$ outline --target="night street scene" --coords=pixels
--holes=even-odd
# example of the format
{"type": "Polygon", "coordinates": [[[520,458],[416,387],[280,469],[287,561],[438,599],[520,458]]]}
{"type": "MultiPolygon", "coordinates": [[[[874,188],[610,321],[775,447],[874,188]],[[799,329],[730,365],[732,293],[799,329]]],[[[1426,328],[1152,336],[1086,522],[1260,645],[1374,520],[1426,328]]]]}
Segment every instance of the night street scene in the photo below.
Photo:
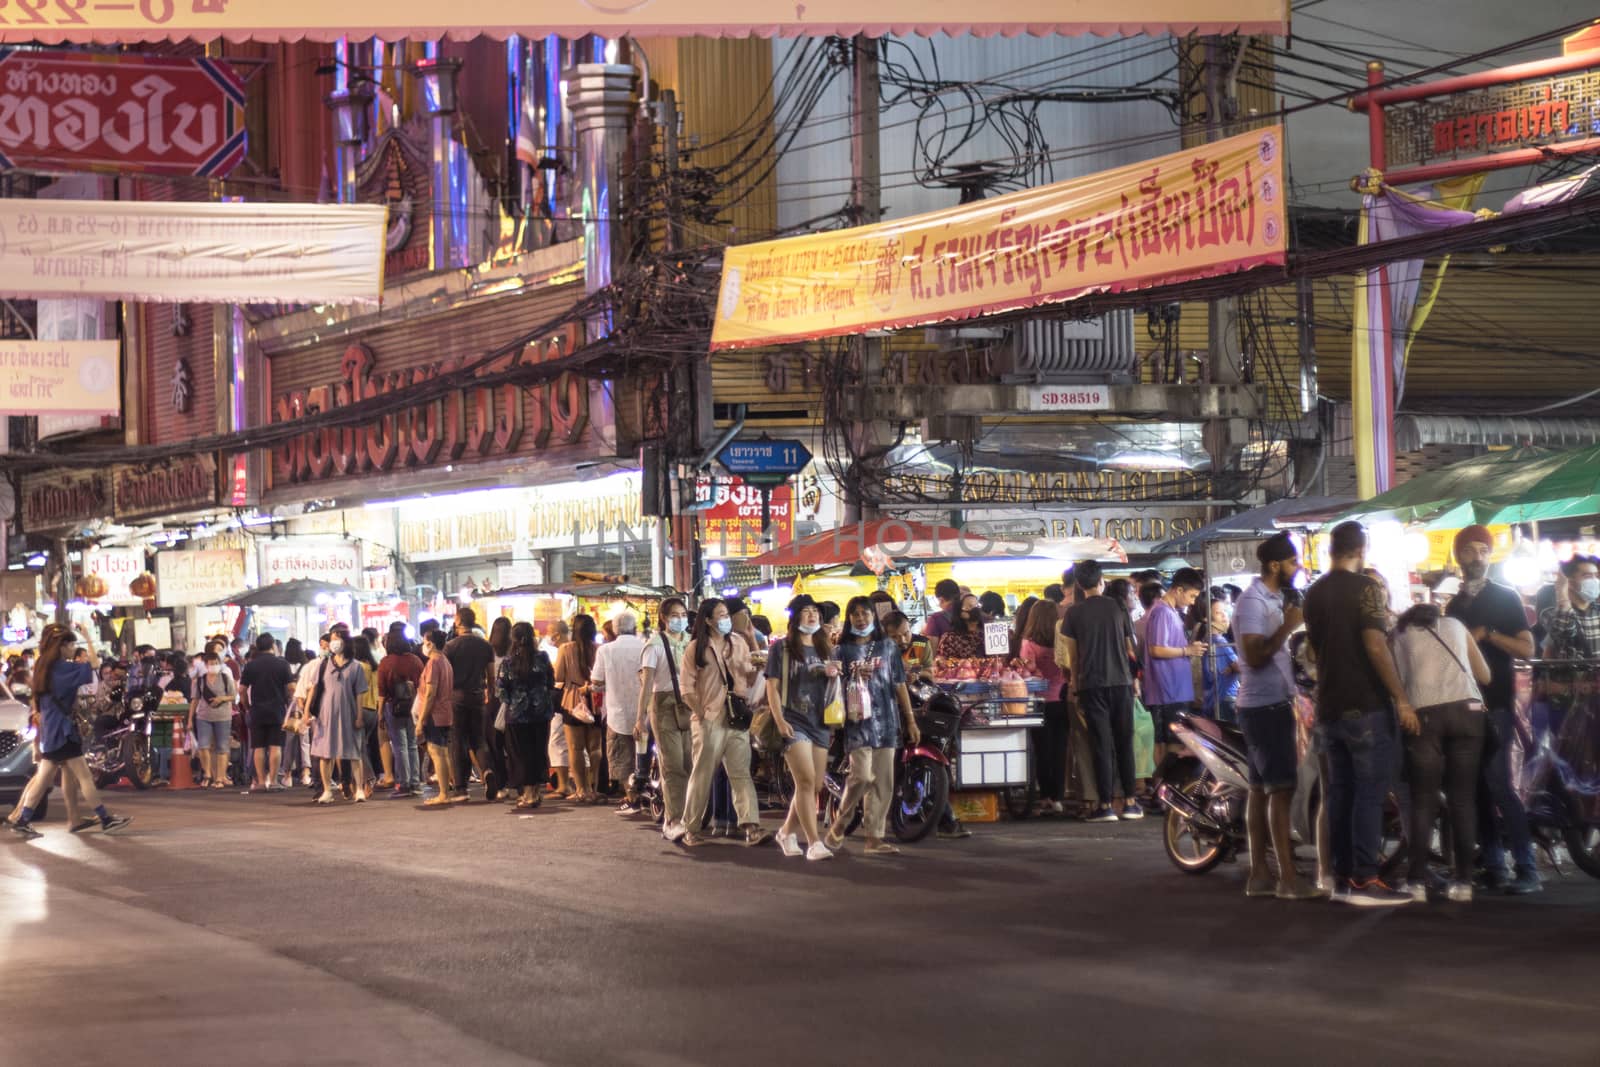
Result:
{"type": "Polygon", "coordinates": [[[0,13],[0,963],[10,993],[0,1066],[719,1067],[730,1064],[1600,1065],[1591,986],[1600,936],[1600,391],[1591,314],[1600,275],[1600,12],[1556,0],[1438,5],[1372,0],[997,0],[971,7],[906,0],[457,0],[144,0],[126,4],[20,1],[0,13]]]}

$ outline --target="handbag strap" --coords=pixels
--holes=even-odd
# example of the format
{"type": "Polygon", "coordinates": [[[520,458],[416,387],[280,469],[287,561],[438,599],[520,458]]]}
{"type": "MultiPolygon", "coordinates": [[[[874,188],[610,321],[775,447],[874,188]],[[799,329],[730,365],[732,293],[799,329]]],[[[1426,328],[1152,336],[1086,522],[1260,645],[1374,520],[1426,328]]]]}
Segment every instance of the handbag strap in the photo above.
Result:
{"type": "Polygon", "coordinates": [[[789,685],[788,643],[786,639],[779,647],[780,665],[780,713],[786,713],[788,706],[787,702],[789,685]]]}
{"type": "Polygon", "coordinates": [[[1460,659],[1444,640],[1440,636],[1435,628],[1425,626],[1424,628],[1439,644],[1446,652],[1459,669],[1470,676],[1470,673],[1460,659]]]}
{"type": "Polygon", "coordinates": [[[675,698],[682,704],[682,697],[674,655],[670,640],[664,632],[660,638],[666,660],[675,698]]]}

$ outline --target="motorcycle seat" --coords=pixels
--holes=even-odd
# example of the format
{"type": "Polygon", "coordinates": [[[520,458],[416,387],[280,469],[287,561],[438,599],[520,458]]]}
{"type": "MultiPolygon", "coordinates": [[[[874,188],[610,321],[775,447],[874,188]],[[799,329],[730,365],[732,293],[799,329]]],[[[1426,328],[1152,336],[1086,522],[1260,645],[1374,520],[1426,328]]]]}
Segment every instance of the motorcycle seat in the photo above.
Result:
{"type": "Polygon", "coordinates": [[[1205,717],[1196,715],[1184,715],[1180,721],[1185,725],[1197,732],[1206,734],[1214,740],[1242,750],[1244,746],[1244,740],[1242,732],[1238,727],[1205,717]]]}

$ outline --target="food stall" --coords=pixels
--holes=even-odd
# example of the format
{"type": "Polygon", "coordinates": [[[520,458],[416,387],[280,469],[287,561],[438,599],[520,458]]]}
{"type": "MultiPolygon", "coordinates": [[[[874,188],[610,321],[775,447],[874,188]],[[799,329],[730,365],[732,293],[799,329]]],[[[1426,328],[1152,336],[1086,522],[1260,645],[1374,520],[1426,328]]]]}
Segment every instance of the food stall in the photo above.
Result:
{"type": "MultiPolygon", "coordinates": [[[[986,637],[995,654],[973,659],[935,659],[933,666],[935,686],[955,700],[962,712],[957,753],[953,766],[952,789],[956,791],[986,791],[1003,797],[1011,814],[1019,817],[1030,811],[1036,795],[1032,730],[1044,726],[1043,703],[1047,698],[1048,682],[1034,674],[1022,660],[1008,659],[1009,637],[1005,623],[999,623],[986,637]]],[[[974,814],[975,821],[987,816],[974,814]]]]}

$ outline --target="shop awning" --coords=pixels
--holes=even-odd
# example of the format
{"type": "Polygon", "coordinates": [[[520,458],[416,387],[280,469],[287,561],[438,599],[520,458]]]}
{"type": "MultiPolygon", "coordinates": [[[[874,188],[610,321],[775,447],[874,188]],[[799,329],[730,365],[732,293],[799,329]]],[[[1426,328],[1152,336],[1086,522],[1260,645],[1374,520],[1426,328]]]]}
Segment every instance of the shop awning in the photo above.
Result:
{"type": "Polygon", "coordinates": [[[892,558],[913,545],[938,543],[955,547],[961,543],[963,532],[952,527],[889,519],[867,521],[826,531],[772,550],[746,562],[753,566],[794,567],[821,567],[862,562],[865,554],[880,549],[892,558]]]}
{"type": "Polygon", "coordinates": [[[1284,35],[1288,27],[1288,0],[1074,0],[992,0],[980,5],[958,0],[810,0],[803,4],[782,0],[461,0],[445,5],[426,0],[348,0],[336,4],[318,0],[150,0],[137,4],[90,4],[64,9],[72,18],[12,19],[0,28],[0,43],[127,43],[172,40],[331,40],[342,36],[422,39],[558,35],[743,37],[918,34],[1030,35],[1241,34],[1284,35]]]}
{"type": "Polygon", "coordinates": [[[1487,454],[1420,475],[1399,487],[1356,506],[1338,518],[1385,519],[1422,522],[1434,527],[1458,527],[1473,523],[1500,525],[1600,515],[1600,444],[1581,449],[1563,452],[1523,449],[1487,454]]]}
{"type": "MultiPolygon", "coordinates": [[[[1351,504],[1348,498],[1307,496],[1283,498],[1266,505],[1229,516],[1204,525],[1181,537],[1169,540],[1156,546],[1153,555],[1184,555],[1201,550],[1208,542],[1250,537],[1270,537],[1286,525],[1298,525],[1284,520],[1296,515],[1308,515],[1341,509],[1351,504]]],[[[1319,524],[1308,520],[1303,525],[1314,526],[1319,524]]]]}

